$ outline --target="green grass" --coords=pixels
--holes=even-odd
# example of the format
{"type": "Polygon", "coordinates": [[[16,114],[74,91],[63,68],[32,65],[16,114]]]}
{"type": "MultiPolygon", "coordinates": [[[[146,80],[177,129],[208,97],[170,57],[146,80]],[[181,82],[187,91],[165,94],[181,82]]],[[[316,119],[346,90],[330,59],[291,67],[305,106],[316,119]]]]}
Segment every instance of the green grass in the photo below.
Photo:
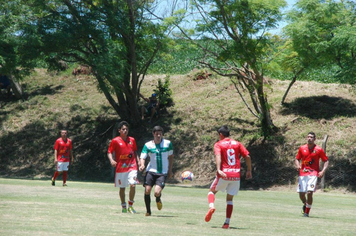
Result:
{"type": "Polygon", "coordinates": [[[57,186],[51,187],[50,181],[9,179],[2,179],[0,181],[0,235],[353,235],[356,227],[356,194],[325,193],[319,192],[315,193],[313,207],[309,218],[302,217],[300,212],[301,206],[297,193],[292,189],[287,189],[283,191],[240,191],[238,195],[234,200],[234,210],[231,221],[231,230],[224,230],[220,228],[225,218],[225,193],[218,193],[216,197],[216,210],[211,221],[207,224],[203,219],[208,208],[207,197],[207,188],[201,188],[189,186],[169,185],[164,189],[162,199],[164,206],[161,211],[156,210],[153,199],[152,217],[144,217],[145,209],[143,198],[143,186],[137,186],[135,207],[137,214],[122,214],[119,204],[118,190],[112,184],[104,183],[78,182],[68,181],[69,187],[65,188],[61,187],[61,181],[57,181],[57,186]]]}

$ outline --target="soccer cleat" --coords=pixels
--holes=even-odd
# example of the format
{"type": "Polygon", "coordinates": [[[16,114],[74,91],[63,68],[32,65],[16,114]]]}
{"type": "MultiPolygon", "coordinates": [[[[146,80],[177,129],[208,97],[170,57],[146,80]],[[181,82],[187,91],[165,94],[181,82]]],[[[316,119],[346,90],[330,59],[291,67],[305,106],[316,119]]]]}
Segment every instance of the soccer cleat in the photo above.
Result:
{"type": "Polygon", "coordinates": [[[309,217],[309,214],[305,213],[304,212],[303,217],[309,217]]]}
{"type": "Polygon", "coordinates": [[[301,213],[304,214],[305,212],[306,207],[307,206],[303,205],[301,213]]]}
{"type": "Polygon", "coordinates": [[[64,182],[63,187],[68,187],[66,183],[65,184],[64,182]]]}
{"type": "Polygon", "coordinates": [[[212,216],[215,211],[215,208],[210,208],[208,212],[205,217],[205,221],[208,222],[210,221],[212,216]]]}
{"type": "Polygon", "coordinates": [[[157,206],[157,209],[160,210],[162,209],[163,205],[161,201],[161,200],[158,202],[156,202],[157,206]]]}
{"type": "Polygon", "coordinates": [[[224,229],[229,229],[229,224],[225,223],[224,224],[222,227],[224,229]]]}
{"type": "Polygon", "coordinates": [[[151,213],[147,213],[149,212],[145,213],[145,216],[151,216],[151,213]]]}
{"type": "Polygon", "coordinates": [[[122,213],[127,213],[127,208],[122,208],[122,213]]]}
{"type": "Polygon", "coordinates": [[[132,206],[128,208],[128,212],[132,214],[135,214],[136,212],[132,206]]]}
{"type": "Polygon", "coordinates": [[[52,186],[55,186],[55,181],[52,177],[51,182],[52,186]]]}

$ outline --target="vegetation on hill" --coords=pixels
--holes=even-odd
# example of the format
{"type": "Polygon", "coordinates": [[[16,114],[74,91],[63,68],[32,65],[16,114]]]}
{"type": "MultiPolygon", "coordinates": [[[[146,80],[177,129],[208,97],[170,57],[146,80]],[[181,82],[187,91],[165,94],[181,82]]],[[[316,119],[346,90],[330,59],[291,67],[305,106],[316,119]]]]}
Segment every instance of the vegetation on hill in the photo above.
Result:
{"type": "MultiPolygon", "coordinates": [[[[195,80],[192,74],[170,76],[170,87],[173,92],[172,97],[175,105],[160,113],[159,117],[150,125],[146,120],[139,125],[131,127],[130,135],[135,137],[140,151],[145,142],[152,138],[151,130],[154,125],[161,125],[165,130],[165,137],[173,142],[175,152],[174,177],[173,184],[178,182],[181,171],[188,169],[192,170],[196,177],[196,184],[203,185],[209,184],[215,174],[213,147],[218,138],[216,129],[224,124],[230,125],[232,138],[239,140],[247,147],[251,154],[253,165],[253,181],[242,181],[242,187],[267,188],[276,185],[296,185],[297,173],[292,165],[299,146],[305,143],[307,132],[314,131],[317,135],[317,144],[321,146],[324,136],[328,134],[327,153],[330,159],[330,167],[326,174],[325,187],[330,188],[345,187],[350,190],[356,190],[356,138],[354,127],[356,116],[356,100],[355,91],[351,85],[325,84],[315,82],[297,81],[291,91],[284,106],[279,104],[289,82],[271,79],[267,95],[272,106],[271,114],[279,132],[262,143],[262,138],[257,120],[247,109],[236,92],[229,79],[213,75],[204,80],[195,80]]],[[[59,137],[59,129],[67,128],[74,145],[75,162],[69,171],[69,180],[98,181],[112,181],[112,170],[106,156],[108,145],[113,135],[113,126],[120,119],[102,94],[98,92],[96,80],[90,76],[72,76],[69,71],[58,74],[49,73],[42,69],[37,69],[21,83],[26,94],[24,101],[8,99],[1,101],[0,118],[0,177],[50,179],[54,172],[53,142],[59,137]]],[[[156,88],[158,79],[163,79],[166,75],[148,75],[141,87],[141,93],[147,97],[156,88]]]]}

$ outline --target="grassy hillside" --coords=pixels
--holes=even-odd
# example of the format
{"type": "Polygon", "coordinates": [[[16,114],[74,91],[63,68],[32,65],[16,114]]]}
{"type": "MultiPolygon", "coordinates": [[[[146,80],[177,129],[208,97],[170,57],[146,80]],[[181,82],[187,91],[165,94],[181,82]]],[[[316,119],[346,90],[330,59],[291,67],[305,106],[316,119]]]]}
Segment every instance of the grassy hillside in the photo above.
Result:
{"type": "MultiPolygon", "coordinates": [[[[305,143],[307,132],[314,131],[317,135],[317,144],[321,146],[325,135],[328,135],[327,150],[331,165],[326,177],[326,188],[346,187],[350,190],[356,190],[356,137],[354,129],[356,118],[356,92],[351,86],[335,84],[322,84],[314,82],[296,82],[292,88],[284,106],[280,105],[281,98],[288,85],[288,81],[271,80],[271,84],[266,89],[271,107],[273,121],[280,129],[279,133],[262,144],[256,118],[250,114],[228,79],[213,77],[206,80],[195,81],[190,74],[170,76],[175,106],[171,107],[151,124],[144,122],[138,127],[131,127],[130,135],[135,137],[140,150],[145,142],[151,138],[151,128],[158,124],[164,127],[166,132],[165,136],[173,142],[176,156],[174,167],[175,179],[172,183],[179,181],[179,175],[183,169],[191,169],[197,177],[197,184],[208,184],[214,176],[214,164],[213,145],[218,139],[216,129],[224,123],[232,128],[231,136],[241,141],[249,150],[253,159],[253,181],[243,181],[243,187],[266,188],[276,185],[295,184],[297,174],[293,167],[293,161],[299,146],[305,143]]],[[[73,141],[76,160],[69,173],[69,180],[112,181],[111,168],[106,156],[107,147],[112,137],[113,126],[119,119],[103,95],[98,92],[95,80],[89,76],[73,76],[68,72],[57,75],[49,74],[44,70],[37,70],[21,83],[26,93],[24,102],[10,99],[2,100],[0,114],[0,177],[50,178],[54,171],[53,156],[53,144],[59,136],[58,130],[64,128],[69,129],[69,136],[73,141]]],[[[158,78],[164,79],[164,75],[154,75],[146,77],[141,93],[148,96],[156,86],[158,78]]]]}

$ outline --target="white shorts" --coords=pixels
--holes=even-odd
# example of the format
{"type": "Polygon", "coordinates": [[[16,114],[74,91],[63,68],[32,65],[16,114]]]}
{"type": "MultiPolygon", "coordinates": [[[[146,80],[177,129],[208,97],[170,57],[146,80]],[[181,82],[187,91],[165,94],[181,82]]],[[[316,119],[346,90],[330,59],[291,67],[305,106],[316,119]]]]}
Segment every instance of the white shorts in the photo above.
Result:
{"type": "Polygon", "coordinates": [[[68,171],[69,162],[57,162],[57,171],[61,172],[64,171],[68,171]]]}
{"type": "Polygon", "coordinates": [[[115,187],[125,188],[126,187],[129,185],[135,185],[138,183],[137,176],[137,170],[131,170],[133,171],[117,173],[115,175],[115,187]]]}
{"type": "Polygon", "coordinates": [[[299,182],[297,190],[297,192],[306,192],[310,191],[315,192],[317,185],[317,176],[299,176],[299,182]]]}
{"type": "Polygon", "coordinates": [[[240,187],[240,180],[236,181],[224,180],[221,178],[216,177],[213,182],[210,188],[211,189],[217,191],[228,192],[226,193],[233,196],[237,195],[240,187]]]}

